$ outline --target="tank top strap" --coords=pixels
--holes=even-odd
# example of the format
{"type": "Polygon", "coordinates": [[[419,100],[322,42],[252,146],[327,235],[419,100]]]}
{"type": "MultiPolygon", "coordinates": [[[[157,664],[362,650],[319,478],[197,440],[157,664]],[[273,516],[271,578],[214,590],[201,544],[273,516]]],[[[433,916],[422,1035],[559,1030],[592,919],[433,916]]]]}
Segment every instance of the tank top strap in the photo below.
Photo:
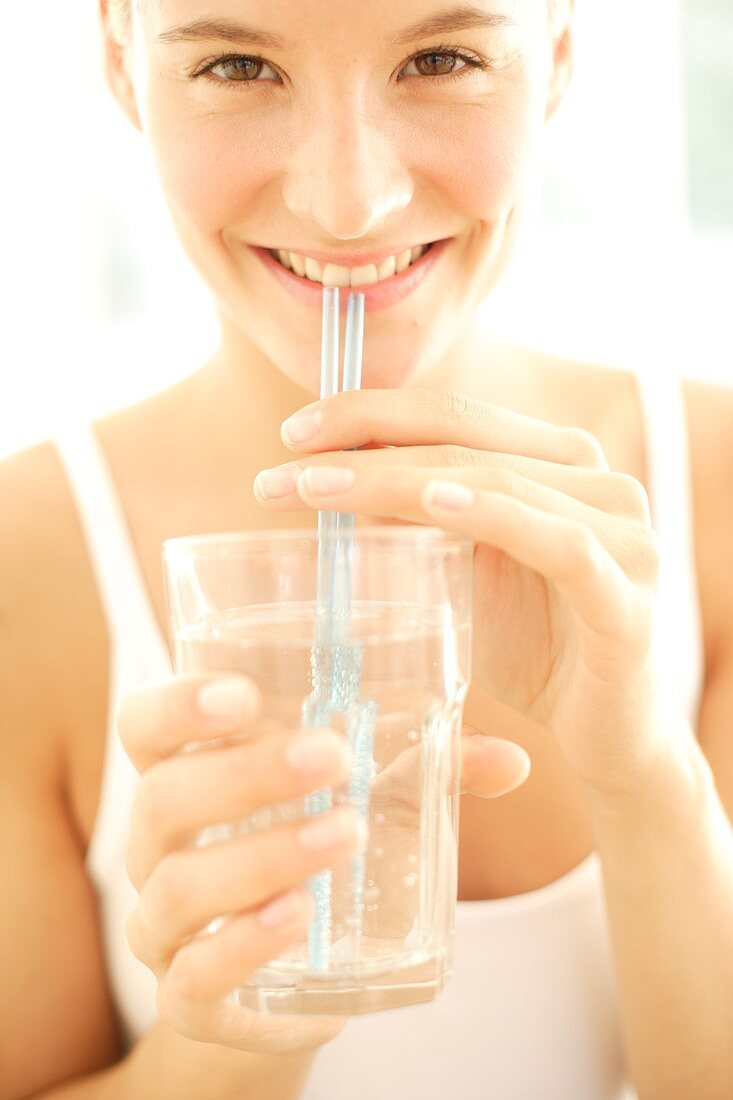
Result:
{"type": "Polygon", "coordinates": [[[170,655],[151,604],[119,496],[102,449],[92,424],[85,422],[61,427],[53,440],[68,478],[106,618],[112,645],[117,649],[132,646],[145,664],[161,661],[163,667],[170,666],[170,655]]]}
{"type": "Polygon", "coordinates": [[[670,535],[671,541],[687,555],[692,549],[691,535],[693,528],[688,428],[681,380],[675,375],[642,368],[635,375],[643,417],[648,484],[654,528],[661,535],[670,535]]]}
{"type": "Polygon", "coordinates": [[[162,636],[148,595],[121,502],[103,451],[91,423],[65,423],[52,439],[67,475],[107,623],[110,641],[108,708],[104,763],[97,813],[85,863],[103,901],[109,892],[128,888],[118,885],[124,878],[124,855],[132,803],[138,776],[117,735],[116,712],[123,693],[145,681],[171,674],[170,652],[162,636]]]}
{"type": "Polygon", "coordinates": [[[635,374],[643,419],[648,486],[653,526],[659,536],[662,554],[660,576],[661,613],[668,636],[680,640],[679,650],[684,656],[683,666],[679,670],[691,717],[695,718],[703,677],[703,640],[694,545],[694,512],[690,456],[689,429],[681,378],[673,370],[642,366],[635,374]]]}

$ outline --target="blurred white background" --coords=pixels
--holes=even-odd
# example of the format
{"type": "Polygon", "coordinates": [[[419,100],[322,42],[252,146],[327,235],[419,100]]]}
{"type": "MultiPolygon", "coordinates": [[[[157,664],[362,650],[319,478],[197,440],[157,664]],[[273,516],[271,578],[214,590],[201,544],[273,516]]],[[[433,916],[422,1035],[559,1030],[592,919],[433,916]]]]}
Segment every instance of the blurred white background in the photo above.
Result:
{"type": "MultiPolygon", "coordinates": [[[[576,74],[571,93],[547,132],[546,180],[541,210],[510,273],[486,305],[495,325],[513,337],[569,356],[621,366],[632,363],[733,384],[733,339],[728,321],[733,262],[733,7],[727,0],[576,0],[578,35],[576,74]]],[[[1,335],[0,454],[7,454],[48,436],[62,419],[92,418],[164,387],[198,367],[215,344],[216,331],[209,297],[176,242],[143,141],[113,102],[104,85],[95,0],[44,5],[14,4],[4,13],[6,47],[1,76],[5,144],[3,261],[6,287],[1,335]]]]}

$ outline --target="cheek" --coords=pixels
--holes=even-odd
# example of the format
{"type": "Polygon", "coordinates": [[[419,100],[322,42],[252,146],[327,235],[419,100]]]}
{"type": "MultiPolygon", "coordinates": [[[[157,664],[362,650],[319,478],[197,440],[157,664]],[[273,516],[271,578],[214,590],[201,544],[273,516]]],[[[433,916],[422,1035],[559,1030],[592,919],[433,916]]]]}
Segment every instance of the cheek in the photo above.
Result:
{"type": "Polygon", "coordinates": [[[422,167],[455,209],[472,220],[495,222],[505,217],[535,183],[541,163],[543,128],[543,103],[534,84],[520,74],[514,85],[491,100],[463,109],[459,125],[443,127],[444,141],[435,142],[435,128],[424,147],[429,157],[422,167]]]}
{"type": "Polygon", "coordinates": [[[510,118],[477,120],[465,135],[461,158],[452,176],[452,192],[460,202],[462,210],[472,218],[493,222],[503,217],[522,197],[529,182],[534,179],[537,145],[532,130],[526,126],[526,117],[510,118]]]}
{"type": "Polygon", "coordinates": [[[150,133],[158,170],[167,200],[179,218],[201,232],[218,232],[239,221],[254,210],[259,193],[272,177],[277,159],[260,126],[249,125],[240,117],[212,119],[171,118],[159,113],[151,121],[150,133]]]}

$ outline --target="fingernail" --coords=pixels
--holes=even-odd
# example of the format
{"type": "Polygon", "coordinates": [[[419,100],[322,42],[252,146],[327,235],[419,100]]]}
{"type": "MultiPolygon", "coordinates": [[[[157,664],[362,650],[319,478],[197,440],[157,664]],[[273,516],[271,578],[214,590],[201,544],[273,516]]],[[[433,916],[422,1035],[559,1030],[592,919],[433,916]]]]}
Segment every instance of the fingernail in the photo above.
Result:
{"type": "Polygon", "coordinates": [[[303,475],[305,488],[310,493],[318,495],[328,495],[346,491],[353,485],[356,475],[354,471],[344,467],[333,468],[323,467],[310,467],[303,475]]]}
{"type": "MultiPolygon", "coordinates": [[[[340,845],[351,839],[354,834],[355,825],[352,812],[345,813],[337,810],[332,813],[320,816],[311,822],[301,827],[298,833],[298,839],[302,845],[313,850],[322,850],[340,845]]],[[[356,827],[360,849],[365,845],[367,833],[367,825],[360,815],[356,823],[356,827]]]]}
{"type": "Polygon", "coordinates": [[[259,911],[258,916],[261,923],[268,927],[274,927],[292,919],[302,913],[304,906],[304,900],[299,891],[291,891],[267,905],[259,911]]]}
{"type": "Polygon", "coordinates": [[[256,701],[255,689],[246,680],[234,679],[215,681],[206,685],[198,692],[197,703],[201,712],[208,717],[223,720],[235,720],[252,716],[256,701]]]}
{"type": "Polygon", "coordinates": [[[295,491],[302,468],[297,465],[291,465],[278,468],[260,471],[255,480],[255,490],[262,497],[266,499],[274,499],[285,496],[295,491]]]}
{"type": "Polygon", "coordinates": [[[297,771],[309,773],[325,772],[330,771],[344,760],[348,747],[348,743],[343,736],[334,731],[323,730],[300,737],[287,748],[285,754],[287,763],[297,771]]]}
{"type": "Polygon", "coordinates": [[[324,417],[322,411],[312,411],[296,415],[284,421],[281,427],[281,437],[286,444],[293,445],[304,442],[314,437],[322,425],[324,417]]]}
{"type": "Polygon", "coordinates": [[[427,487],[425,501],[427,505],[459,511],[469,508],[475,501],[475,493],[463,486],[448,482],[435,480],[429,483],[427,487]]]}

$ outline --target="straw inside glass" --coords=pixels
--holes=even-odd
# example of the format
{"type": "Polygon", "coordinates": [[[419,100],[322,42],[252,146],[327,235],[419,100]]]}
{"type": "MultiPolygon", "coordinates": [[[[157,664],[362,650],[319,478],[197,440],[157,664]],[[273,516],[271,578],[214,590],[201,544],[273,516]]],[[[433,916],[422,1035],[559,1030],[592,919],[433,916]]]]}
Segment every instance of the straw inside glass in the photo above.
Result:
{"type": "MultiPolygon", "coordinates": [[[[374,704],[359,705],[359,682],[362,660],[361,648],[348,642],[348,626],[350,617],[352,552],[355,518],[353,514],[318,511],[318,532],[316,641],[311,654],[312,690],[303,707],[303,720],[308,725],[331,726],[335,714],[343,714],[355,756],[355,766],[349,788],[351,802],[367,816],[374,704]]],[[[309,965],[313,970],[328,970],[332,935],[332,873],[325,870],[310,881],[316,910],[309,931],[309,965]]],[[[323,298],[321,398],[338,392],[339,328],[340,298],[338,288],[325,288],[323,298]]],[[[360,389],[363,348],[364,295],[359,294],[348,297],[343,389],[360,389]]],[[[332,807],[331,791],[325,788],[306,797],[307,814],[324,813],[332,807]]],[[[364,857],[355,857],[353,868],[355,904],[360,907],[364,873],[364,857]]]]}

